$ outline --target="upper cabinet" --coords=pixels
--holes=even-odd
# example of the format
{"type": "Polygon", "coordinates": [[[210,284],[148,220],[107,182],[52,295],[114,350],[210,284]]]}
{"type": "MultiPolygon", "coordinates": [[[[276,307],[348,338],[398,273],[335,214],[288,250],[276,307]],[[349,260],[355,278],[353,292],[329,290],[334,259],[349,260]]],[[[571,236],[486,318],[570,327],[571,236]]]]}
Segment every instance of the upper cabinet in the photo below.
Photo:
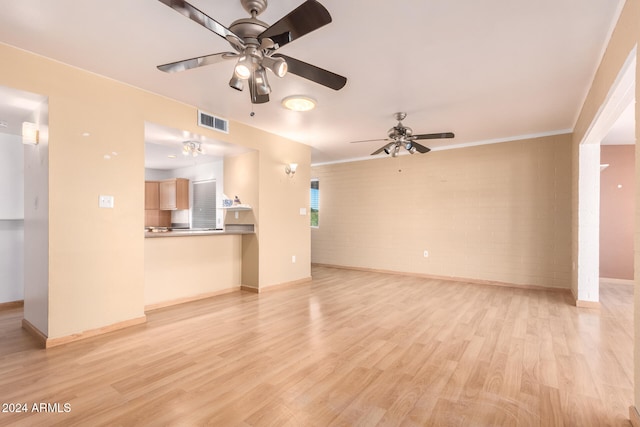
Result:
{"type": "Polygon", "coordinates": [[[145,181],[145,210],[160,210],[159,197],[159,181],[145,181]]]}
{"type": "Polygon", "coordinates": [[[175,179],[164,180],[159,182],[159,206],[160,210],[176,210],[189,209],[189,180],[182,178],[173,178],[175,179]]]}
{"type": "Polygon", "coordinates": [[[24,179],[26,170],[23,168],[24,164],[24,147],[20,136],[0,133],[0,220],[4,219],[15,220],[24,218],[24,179]]]}

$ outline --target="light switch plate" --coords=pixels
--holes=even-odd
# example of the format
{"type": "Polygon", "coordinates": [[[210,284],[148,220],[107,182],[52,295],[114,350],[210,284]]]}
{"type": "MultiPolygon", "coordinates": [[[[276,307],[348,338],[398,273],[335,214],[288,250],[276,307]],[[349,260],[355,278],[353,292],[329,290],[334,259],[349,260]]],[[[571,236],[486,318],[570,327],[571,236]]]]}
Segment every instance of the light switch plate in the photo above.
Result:
{"type": "Polygon", "coordinates": [[[114,208],[114,197],[109,195],[100,195],[99,198],[99,207],[102,208],[114,208]]]}
{"type": "Polygon", "coordinates": [[[307,212],[307,209],[305,208],[300,208],[299,210],[299,214],[302,216],[306,216],[307,212]]]}

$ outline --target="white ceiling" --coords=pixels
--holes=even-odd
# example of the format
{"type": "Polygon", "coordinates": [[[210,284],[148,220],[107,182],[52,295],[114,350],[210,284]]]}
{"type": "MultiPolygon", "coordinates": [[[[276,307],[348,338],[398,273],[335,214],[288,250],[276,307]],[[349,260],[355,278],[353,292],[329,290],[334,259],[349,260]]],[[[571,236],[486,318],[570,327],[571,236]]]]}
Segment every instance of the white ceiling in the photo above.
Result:
{"type": "MultiPolygon", "coordinates": [[[[227,42],[156,0],[27,0],[17,1],[0,0],[0,41],[193,105],[225,118],[239,121],[311,145],[313,163],[368,157],[381,143],[348,144],[354,140],[385,138],[387,129],[395,124],[392,113],[405,110],[409,115],[404,122],[417,133],[453,131],[456,139],[427,143],[432,148],[562,132],[572,129],[622,4],[623,0],[543,0],[532,2],[515,2],[508,0],[407,0],[400,2],[320,0],[331,13],[334,22],[283,47],[280,52],[348,77],[348,84],[337,92],[290,74],[281,79],[270,74],[271,103],[254,106],[255,116],[250,118],[251,106],[248,94],[227,87],[234,63],[226,62],[170,75],[156,70],[156,65],[197,56],[231,50],[227,42]],[[318,100],[318,107],[313,112],[299,113],[283,110],[279,100],[293,94],[305,94],[318,100]]],[[[194,0],[190,2],[224,25],[247,16],[237,0],[194,0]]],[[[271,24],[301,4],[301,0],[272,0],[260,19],[271,24]]]]}
{"type": "Polygon", "coordinates": [[[40,115],[39,112],[48,99],[44,96],[6,87],[0,85],[0,133],[6,133],[14,135],[22,135],[22,122],[30,122],[35,123],[40,115]]]}
{"type": "Polygon", "coordinates": [[[636,141],[635,134],[635,102],[631,102],[623,112],[605,137],[601,142],[602,145],[634,145],[636,141]]]}

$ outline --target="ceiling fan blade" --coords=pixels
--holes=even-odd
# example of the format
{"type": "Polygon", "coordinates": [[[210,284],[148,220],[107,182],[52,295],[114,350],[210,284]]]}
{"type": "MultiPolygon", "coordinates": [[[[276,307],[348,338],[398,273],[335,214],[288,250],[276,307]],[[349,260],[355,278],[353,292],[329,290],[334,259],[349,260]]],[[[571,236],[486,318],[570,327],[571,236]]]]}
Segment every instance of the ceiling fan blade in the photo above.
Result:
{"type": "Polygon", "coordinates": [[[431,149],[415,142],[414,140],[412,143],[411,143],[413,147],[415,147],[417,152],[422,153],[427,153],[432,150],[431,149]]]}
{"type": "Polygon", "coordinates": [[[391,140],[387,138],[388,139],[374,139],[364,140],[352,141],[349,143],[359,143],[368,142],[385,141],[391,141],[391,140]]]}
{"type": "Polygon", "coordinates": [[[278,48],[311,32],[331,22],[331,17],[327,9],[318,2],[314,0],[308,0],[275,23],[268,28],[258,36],[258,40],[269,38],[276,44],[278,48]]]}
{"type": "Polygon", "coordinates": [[[224,52],[183,60],[161,65],[157,66],[159,70],[170,73],[183,71],[195,68],[220,62],[237,56],[237,54],[229,52],[224,52]]]}
{"type": "Polygon", "coordinates": [[[243,40],[230,30],[219,23],[212,18],[189,3],[183,0],[158,0],[197,23],[215,33],[221,37],[226,39],[228,35],[241,40],[243,40]]]}
{"type": "Polygon", "coordinates": [[[387,145],[385,145],[381,147],[372,153],[370,154],[372,155],[376,155],[380,153],[386,148],[387,148],[387,145]]]}
{"type": "Polygon", "coordinates": [[[454,133],[448,132],[446,133],[439,133],[425,134],[413,135],[414,139],[436,139],[453,138],[455,137],[454,133]]]}
{"type": "Polygon", "coordinates": [[[286,60],[289,72],[335,90],[339,90],[344,87],[347,81],[345,77],[293,58],[280,54],[275,54],[271,57],[280,57],[286,60]]]}
{"type": "Polygon", "coordinates": [[[269,102],[269,94],[263,95],[258,94],[253,79],[248,79],[248,83],[250,91],[251,102],[254,104],[258,104],[265,103],[269,102]]]}

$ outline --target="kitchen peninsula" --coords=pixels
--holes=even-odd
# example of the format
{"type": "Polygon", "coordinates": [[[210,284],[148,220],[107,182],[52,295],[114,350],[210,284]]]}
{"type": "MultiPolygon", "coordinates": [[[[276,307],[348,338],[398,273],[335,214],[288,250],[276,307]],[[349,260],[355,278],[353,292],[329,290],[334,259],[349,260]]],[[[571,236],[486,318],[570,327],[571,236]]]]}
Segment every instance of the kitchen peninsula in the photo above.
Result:
{"type": "MultiPolygon", "coordinates": [[[[254,224],[227,224],[224,229],[179,229],[168,231],[145,231],[145,311],[240,290],[242,282],[242,253],[243,235],[255,234],[254,224]]],[[[252,211],[242,212],[248,216],[252,216],[252,211]]]]}

